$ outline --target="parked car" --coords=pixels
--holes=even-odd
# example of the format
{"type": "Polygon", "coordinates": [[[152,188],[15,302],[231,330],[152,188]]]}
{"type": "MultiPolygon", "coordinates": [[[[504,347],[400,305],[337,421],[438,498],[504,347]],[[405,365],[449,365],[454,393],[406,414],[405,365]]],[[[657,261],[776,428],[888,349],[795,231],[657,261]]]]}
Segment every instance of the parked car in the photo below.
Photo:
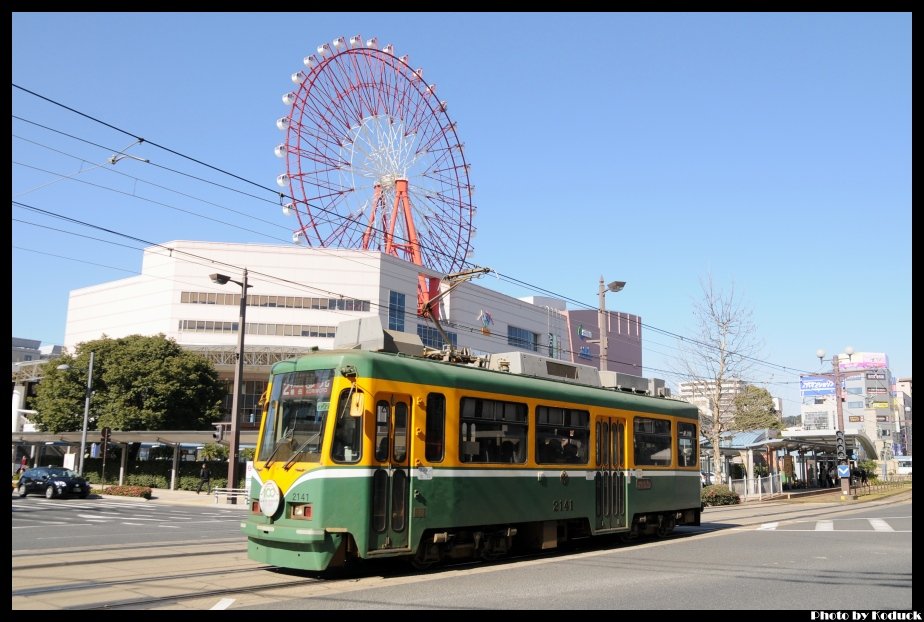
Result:
{"type": "Polygon", "coordinates": [[[85,499],[90,493],[90,484],[73,470],[61,467],[36,467],[25,471],[21,474],[17,487],[19,496],[24,497],[30,493],[42,493],[46,498],[50,499],[61,496],[75,495],[85,499]]]}

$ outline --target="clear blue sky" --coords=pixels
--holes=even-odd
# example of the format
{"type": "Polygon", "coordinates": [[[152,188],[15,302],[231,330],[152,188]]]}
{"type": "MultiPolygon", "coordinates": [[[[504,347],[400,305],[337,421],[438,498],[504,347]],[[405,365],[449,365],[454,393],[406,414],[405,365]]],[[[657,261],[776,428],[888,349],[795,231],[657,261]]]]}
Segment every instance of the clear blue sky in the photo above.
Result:
{"type": "MultiPolygon", "coordinates": [[[[474,262],[595,308],[599,277],[629,282],[623,293],[608,295],[607,308],[638,314],[649,327],[692,336],[692,306],[705,276],[742,294],[765,344],[761,358],[776,366],[756,366],[749,377],[784,398],[786,414],[798,414],[798,370],[819,370],[815,349],[886,352],[896,375],[911,375],[911,13],[636,14],[384,14],[350,13],[195,14],[13,13],[12,82],[124,130],[272,189],[285,164],[272,154],[282,137],[274,121],[287,113],[280,96],[293,88],[289,76],[320,43],[358,34],[392,44],[438,88],[465,144],[478,207],[474,262]]],[[[154,243],[176,239],[289,243],[292,227],[269,192],[144,144],[128,153],[253,194],[225,191],[134,160],[105,165],[106,158],[133,142],[125,135],[13,87],[12,154],[13,336],[62,343],[68,291],[139,273],[142,242],[134,242],[25,209],[18,202],[154,243]]],[[[649,328],[643,347],[646,375],[668,377],[677,341],[649,328]]],[[[479,283],[519,297],[541,293],[486,276],[479,283]]]]}

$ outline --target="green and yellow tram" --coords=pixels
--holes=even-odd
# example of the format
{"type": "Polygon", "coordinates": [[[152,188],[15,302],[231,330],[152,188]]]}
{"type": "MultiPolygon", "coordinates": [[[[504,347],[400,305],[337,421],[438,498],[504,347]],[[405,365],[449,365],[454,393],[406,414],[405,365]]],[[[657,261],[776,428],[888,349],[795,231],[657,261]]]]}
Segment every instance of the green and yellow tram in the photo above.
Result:
{"type": "Polygon", "coordinates": [[[561,379],[511,373],[503,355],[491,355],[495,369],[486,369],[485,358],[469,365],[378,351],[342,349],[316,352],[273,366],[258,442],[248,518],[242,523],[251,559],[287,568],[320,571],[359,558],[405,557],[420,567],[450,558],[494,558],[514,549],[551,549],[568,540],[603,534],[666,535],[678,524],[699,525],[701,507],[697,408],[685,402],[576,383],[569,364],[535,357],[561,379]]]}

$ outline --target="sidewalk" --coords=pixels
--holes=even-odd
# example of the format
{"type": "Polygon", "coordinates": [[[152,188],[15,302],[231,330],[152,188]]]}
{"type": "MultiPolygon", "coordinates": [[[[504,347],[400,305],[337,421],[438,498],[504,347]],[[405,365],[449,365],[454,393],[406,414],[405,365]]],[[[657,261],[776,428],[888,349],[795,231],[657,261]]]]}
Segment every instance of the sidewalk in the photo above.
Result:
{"type": "Polygon", "coordinates": [[[198,506],[205,506],[249,509],[249,503],[226,503],[224,498],[220,497],[216,504],[216,494],[207,494],[204,492],[198,495],[195,491],[183,490],[173,490],[157,488],[153,488],[151,499],[147,500],[135,497],[127,497],[112,495],[103,495],[98,492],[98,487],[94,486],[93,495],[101,498],[134,501],[149,503],[165,503],[198,506]]]}

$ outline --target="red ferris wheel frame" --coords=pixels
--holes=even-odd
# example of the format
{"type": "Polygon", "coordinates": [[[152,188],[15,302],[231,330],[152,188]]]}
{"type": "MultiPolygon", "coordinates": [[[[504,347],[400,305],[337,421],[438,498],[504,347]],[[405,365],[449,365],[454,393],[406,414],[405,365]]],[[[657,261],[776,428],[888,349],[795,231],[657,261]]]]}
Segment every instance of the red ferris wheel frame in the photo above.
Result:
{"type": "Polygon", "coordinates": [[[304,58],[306,69],[291,75],[298,88],[282,97],[291,110],[276,122],[287,138],[276,149],[276,155],[286,159],[286,172],[276,180],[289,190],[291,198],[283,210],[297,217],[299,225],[293,237],[312,246],[374,249],[447,274],[462,268],[472,251],[474,208],[468,162],[445,103],[435,97],[435,86],[424,83],[422,69],[413,70],[406,57],[396,57],[391,44],[379,49],[375,37],[364,42],[358,35],[347,41],[342,37],[317,47],[317,54],[304,58]]]}

